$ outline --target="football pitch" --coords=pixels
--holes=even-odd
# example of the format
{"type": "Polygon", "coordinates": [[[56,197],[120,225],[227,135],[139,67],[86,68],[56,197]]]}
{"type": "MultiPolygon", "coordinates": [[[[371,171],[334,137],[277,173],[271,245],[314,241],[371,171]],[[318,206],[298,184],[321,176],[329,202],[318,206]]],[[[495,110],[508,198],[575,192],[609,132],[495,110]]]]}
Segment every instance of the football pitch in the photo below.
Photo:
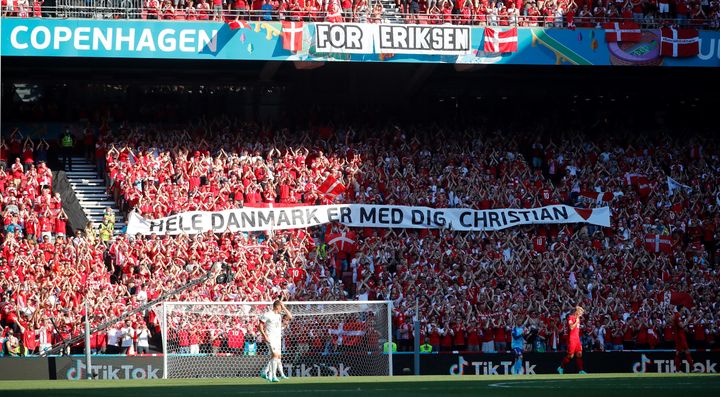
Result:
{"type": "Polygon", "coordinates": [[[51,397],[55,396],[150,397],[176,396],[180,397],[221,396],[344,396],[372,397],[433,396],[451,397],[460,396],[508,397],[524,396],[541,397],[585,396],[609,397],[613,396],[644,397],[720,396],[720,376],[695,374],[599,374],[595,375],[540,375],[528,377],[508,376],[419,376],[328,378],[302,378],[290,379],[271,384],[259,379],[210,379],[91,381],[0,381],[0,395],[5,396],[51,397]]]}

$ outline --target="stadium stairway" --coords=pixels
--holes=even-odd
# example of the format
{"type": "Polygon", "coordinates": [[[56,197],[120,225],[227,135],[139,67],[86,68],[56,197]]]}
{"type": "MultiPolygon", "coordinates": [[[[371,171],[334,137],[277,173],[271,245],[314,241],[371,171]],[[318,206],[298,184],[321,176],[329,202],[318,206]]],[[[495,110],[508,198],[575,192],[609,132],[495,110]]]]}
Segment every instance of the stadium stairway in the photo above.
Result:
{"type": "Polygon", "coordinates": [[[116,220],[115,227],[115,234],[120,233],[125,226],[125,220],[116,203],[113,199],[107,192],[105,182],[101,175],[97,171],[96,165],[81,157],[72,157],[72,171],[66,171],[67,177],[70,184],[73,189],[78,200],[86,215],[93,224],[96,230],[102,222],[105,208],[110,207],[115,213],[116,220]]]}

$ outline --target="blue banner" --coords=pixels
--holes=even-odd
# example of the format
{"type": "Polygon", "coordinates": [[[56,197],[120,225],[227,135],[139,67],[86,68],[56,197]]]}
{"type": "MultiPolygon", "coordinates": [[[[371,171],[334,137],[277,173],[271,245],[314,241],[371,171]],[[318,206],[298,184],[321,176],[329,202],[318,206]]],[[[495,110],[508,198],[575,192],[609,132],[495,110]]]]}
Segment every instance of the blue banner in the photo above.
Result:
{"type": "Polygon", "coordinates": [[[660,30],[643,30],[640,43],[606,43],[604,29],[566,29],[518,28],[518,52],[500,54],[484,52],[484,27],[452,27],[445,25],[416,25],[412,30],[404,29],[397,33],[383,28],[391,25],[359,25],[347,36],[358,45],[352,50],[343,49],[342,43],[331,42],[345,39],[341,31],[328,36],[324,30],[319,37],[324,41],[319,50],[315,23],[293,23],[292,36],[283,34],[283,23],[250,21],[233,30],[228,24],[218,22],[82,20],[2,18],[2,56],[75,57],[234,60],[377,62],[540,65],[624,65],[647,66],[720,67],[720,31],[700,31],[700,50],[698,55],[684,58],[674,58],[660,55],[660,30]],[[393,42],[397,52],[379,47],[380,42],[393,42]],[[375,41],[362,37],[364,33],[375,36],[375,41]],[[389,37],[396,34],[413,35],[406,37],[389,37]],[[422,49],[427,41],[429,50],[422,49]],[[327,49],[339,48],[336,53],[327,49]]]}

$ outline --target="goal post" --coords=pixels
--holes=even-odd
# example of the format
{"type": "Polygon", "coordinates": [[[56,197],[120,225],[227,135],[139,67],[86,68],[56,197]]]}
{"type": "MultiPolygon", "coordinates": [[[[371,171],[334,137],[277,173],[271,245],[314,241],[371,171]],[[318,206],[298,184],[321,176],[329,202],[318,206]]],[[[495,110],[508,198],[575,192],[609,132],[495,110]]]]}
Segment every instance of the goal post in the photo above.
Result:
{"type": "MultiPolygon", "coordinates": [[[[282,366],[287,377],[348,376],[392,376],[392,354],[384,352],[384,343],[392,339],[391,317],[392,301],[304,301],[300,302],[284,302],[292,316],[292,321],[283,318],[282,345],[282,366]]],[[[164,302],[160,313],[163,351],[163,378],[258,378],[271,356],[268,344],[263,340],[259,330],[259,318],[272,308],[272,302],[164,302]]]]}

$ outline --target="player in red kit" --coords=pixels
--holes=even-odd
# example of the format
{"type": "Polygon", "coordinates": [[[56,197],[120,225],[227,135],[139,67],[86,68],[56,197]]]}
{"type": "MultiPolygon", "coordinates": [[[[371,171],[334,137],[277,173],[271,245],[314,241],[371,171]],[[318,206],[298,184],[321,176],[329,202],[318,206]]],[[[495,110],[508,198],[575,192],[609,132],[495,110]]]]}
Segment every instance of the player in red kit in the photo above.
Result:
{"type": "Polygon", "coordinates": [[[678,306],[678,310],[673,315],[672,325],[675,335],[675,355],[674,360],[676,372],[682,372],[681,354],[684,354],[689,367],[689,372],[693,370],[694,363],[689,351],[688,343],[687,342],[685,329],[688,321],[687,319],[686,310],[683,306],[678,306]]]}
{"type": "Polygon", "coordinates": [[[584,313],[584,308],[577,306],[574,314],[568,315],[567,322],[569,329],[569,340],[567,354],[560,365],[557,369],[558,373],[563,374],[567,364],[575,357],[577,366],[580,374],[585,374],[582,357],[582,345],[580,339],[580,321],[581,317],[584,313]]]}

